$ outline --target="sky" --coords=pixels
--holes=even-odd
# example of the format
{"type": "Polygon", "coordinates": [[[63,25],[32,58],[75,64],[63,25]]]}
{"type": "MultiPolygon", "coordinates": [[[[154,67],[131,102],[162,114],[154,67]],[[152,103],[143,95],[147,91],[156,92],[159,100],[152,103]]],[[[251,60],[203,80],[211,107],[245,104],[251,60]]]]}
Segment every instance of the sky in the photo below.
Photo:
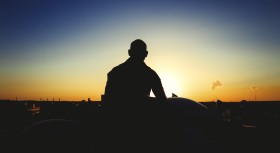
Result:
{"type": "Polygon", "coordinates": [[[199,101],[214,101],[218,99],[228,102],[246,100],[255,100],[259,101],[272,100],[280,100],[280,3],[276,0],[233,0],[215,0],[211,1],[195,0],[145,0],[139,1],[133,0],[129,1],[120,0],[116,1],[104,0],[97,1],[73,0],[5,0],[0,2],[0,99],[37,100],[41,99],[70,100],[78,101],[89,98],[93,100],[99,100],[104,92],[108,73],[113,67],[122,63],[129,57],[127,52],[132,41],[139,38],[146,42],[149,55],[144,62],[157,72],[161,79],[163,86],[168,97],[173,93],[179,96],[199,101]]]}

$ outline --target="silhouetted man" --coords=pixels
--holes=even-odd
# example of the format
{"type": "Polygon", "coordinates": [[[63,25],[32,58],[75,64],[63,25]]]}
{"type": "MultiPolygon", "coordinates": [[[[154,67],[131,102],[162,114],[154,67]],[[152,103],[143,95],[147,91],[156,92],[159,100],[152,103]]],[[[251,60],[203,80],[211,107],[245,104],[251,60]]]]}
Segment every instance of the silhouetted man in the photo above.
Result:
{"type": "Polygon", "coordinates": [[[155,96],[157,101],[164,101],[167,99],[160,79],[156,72],[146,65],[144,61],[148,54],[147,47],[144,41],[137,39],[131,43],[130,48],[128,51],[130,58],[123,63],[113,68],[108,74],[108,78],[105,90],[105,96],[108,101],[116,104],[116,105],[124,103],[127,105],[134,105],[138,102],[144,102],[148,100],[150,95],[150,91],[152,90],[155,96]]]}
{"type": "Polygon", "coordinates": [[[157,109],[152,109],[162,104],[164,105],[167,103],[162,103],[167,99],[159,77],[156,72],[146,65],[144,61],[148,54],[147,47],[144,41],[137,39],[131,43],[130,48],[128,51],[130,58],[123,63],[115,67],[107,74],[108,78],[105,90],[104,105],[108,109],[105,109],[108,116],[105,115],[108,124],[107,126],[112,139],[113,145],[120,146],[126,146],[121,150],[129,148],[127,146],[131,146],[131,149],[138,148],[142,148],[144,143],[147,148],[152,148],[149,146],[154,146],[154,142],[159,142],[150,137],[156,135],[154,130],[150,129],[160,129],[161,124],[157,125],[153,123],[159,123],[157,116],[163,116],[161,115],[153,115],[158,113],[157,109]],[[151,90],[152,90],[156,98],[156,102],[149,97],[151,90]],[[139,130],[142,132],[134,132],[139,130]],[[137,146],[141,143],[141,147],[137,146]]]}

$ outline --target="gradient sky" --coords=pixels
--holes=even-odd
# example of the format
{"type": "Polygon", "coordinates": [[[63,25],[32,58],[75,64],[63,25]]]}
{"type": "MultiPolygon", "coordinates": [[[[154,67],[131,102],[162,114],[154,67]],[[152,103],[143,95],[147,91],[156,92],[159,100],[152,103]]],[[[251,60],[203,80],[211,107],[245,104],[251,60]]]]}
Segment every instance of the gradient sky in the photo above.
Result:
{"type": "Polygon", "coordinates": [[[5,0],[0,2],[0,99],[36,100],[43,99],[80,100],[90,98],[97,101],[104,92],[108,72],[115,66],[125,61],[128,57],[127,51],[131,42],[138,38],[144,40],[147,44],[149,54],[145,62],[158,73],[162,80],[167,96],[170,97],[172,92],[179,96],[189,98],[198,101],[211,101],[217,98],[223,101],[260,100],[280,100],[280,4],[277,0],[273,1],[266,0],[260,1],[237,0],[233,1],[172,0],[168,1],[160,0],[124,1],[120,0],[116,1],[102,0],[98,1],[44,0],[17,1],[13,0],[5,0]]]}

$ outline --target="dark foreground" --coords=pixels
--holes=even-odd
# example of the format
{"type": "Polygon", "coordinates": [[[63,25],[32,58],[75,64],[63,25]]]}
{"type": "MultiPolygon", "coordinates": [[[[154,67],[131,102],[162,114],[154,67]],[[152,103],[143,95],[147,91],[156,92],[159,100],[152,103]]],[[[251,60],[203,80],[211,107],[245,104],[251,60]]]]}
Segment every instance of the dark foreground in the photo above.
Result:
{"type": "Polygon", "coordinates": [[[203,152],[280,152],[278,147],[280,132],[280,102],[249,102],[227,103],[218,102],[216,103],[202,103],[205,107],[198,105],[197,103],[186,99],[174,98],[169,100],[170,104],[166,104],[152,103],[139,108],[129,108],[108,109],[98,102],[42,102],[26,101],[22,102],[10,101],[0,101],[0,146],[1,152],[34,152],[38,153],[43,152],[63,152],[71,153],[104,152],[203,152]]]}

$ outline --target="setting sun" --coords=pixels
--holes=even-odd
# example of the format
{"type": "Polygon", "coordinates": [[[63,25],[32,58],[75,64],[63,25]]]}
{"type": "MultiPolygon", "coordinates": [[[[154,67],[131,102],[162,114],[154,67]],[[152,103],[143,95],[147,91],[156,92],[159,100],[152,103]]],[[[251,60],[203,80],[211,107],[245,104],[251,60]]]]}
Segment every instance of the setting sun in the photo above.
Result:
{"type": "MultiPolygon", "coordinates": [[[[167,97],[171,97],[173,92],[175,94],[179,96],[180,96],[181,92],[180,91],[181,88],[179,84],[180,83],[176,77],[171,74],[165,73],[161,73],[163,74],[160,74],[161,81],[166,95],[167,97]]],[[[154,97],[154,95],[151,91],[151,96],[154,97]]]]}

